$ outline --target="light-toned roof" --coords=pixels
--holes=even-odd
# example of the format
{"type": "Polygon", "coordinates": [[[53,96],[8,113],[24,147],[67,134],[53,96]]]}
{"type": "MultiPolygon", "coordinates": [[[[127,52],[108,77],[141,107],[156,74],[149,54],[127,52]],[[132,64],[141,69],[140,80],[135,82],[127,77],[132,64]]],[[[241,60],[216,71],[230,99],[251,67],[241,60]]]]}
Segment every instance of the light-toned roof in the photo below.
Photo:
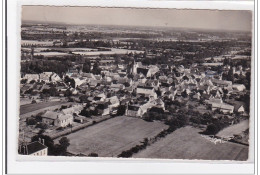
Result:
{"type": "Polygon", "coordinates": [[[60,115],[58,119],[61,120],[65,120],[70,118],[74,118],[73,117],[71,114],[67,114],[65,115],[60,115]]]}
{"type": "Polygon", "coordinates": [[[60,114],[60,113],[55,112],[51,111],[48,111],[42,115],[42,118],[46,118],[54,120],[58,118],[60,114]]]}
{"type": "Polygon", "coordinates": [[[234,110],[234,106],[228,104],[222,103],[211,103],[213,108],[217,108],[230,110],[234,110]]]}

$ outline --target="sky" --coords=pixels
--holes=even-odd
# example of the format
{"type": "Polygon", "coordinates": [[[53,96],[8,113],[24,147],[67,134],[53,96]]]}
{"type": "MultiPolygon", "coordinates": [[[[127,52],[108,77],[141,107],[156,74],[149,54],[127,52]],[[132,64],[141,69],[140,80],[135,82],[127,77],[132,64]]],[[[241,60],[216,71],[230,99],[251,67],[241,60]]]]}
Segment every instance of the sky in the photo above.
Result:
{"type": "Polygon", "coordinates": [[[198,10],[190,10],[184,9],[180,10],[174,9],[147,9],[125,8],[111,8],[89,7],[72,7],[38,6],[22,6],[22,21],[56,22],[60,22],[70,24],[87,24],[110,25],[119,25],[142,26],[160,26],[182,28],[210,29],[213,30],[230,30],[251,31],[252,27],[252,12],[248,11],[238,11],[198,10]]]}

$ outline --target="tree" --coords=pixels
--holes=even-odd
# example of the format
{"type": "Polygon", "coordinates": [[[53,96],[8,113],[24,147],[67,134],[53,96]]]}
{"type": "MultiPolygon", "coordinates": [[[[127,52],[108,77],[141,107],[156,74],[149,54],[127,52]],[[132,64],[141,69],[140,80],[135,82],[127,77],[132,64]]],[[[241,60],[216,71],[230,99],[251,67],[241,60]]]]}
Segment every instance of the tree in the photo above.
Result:
{"type": "Polygon", "coordinates": [[[68,82],[70,86],[74,88],[75,88],[75,84],[76,84],[74,79],[70,78],[67,76],[64,78],[64,82],[68,84],[68,82]]]}
{"type": "Polygon", "coordinates": [[[40,123],[36,125],[36,128],[45,129],[49,128],[47,127],[49,126],[45,123],[40,123]]]}
{"type": "Polygon", "coordinates": [[[65,92],[64,96],[69,97],[73,94],[72,93],[68,88],[65,92]]]}
{"type": "Polygon", "coordinates": [[[97,61],[96,61],[93,66],[92,73],[97,75],[98,74],[102,73],[101,72],[101,70],[99,66],[99,62],[97,61]]]}
{"type": "Polygon", "coordinates": [[[117,114],[119,116],[121,116],[125,114],[126,106],[125,105],[121,105],[118,107],[117,114]]]}
{"type": "Polygon", "coordinates": [[[83,65],[83,67],[82,71],[88,73],[90,73],[91,69],[91,62],[88,60],[87,59],[83,65]]]}
{"type": "Polygon", "coordinates": [[[68,148],[70,144],[70,140],[66,137],[62,137],[59,141],[59,143],[64,150],[65,151],[67,151],[67,147],[68,148]]]}
{"type": "Polygon", "coordinates": [[[214,124],[209,124],[211,125],[208,125],[206,130],[205,133],[209,135],[213,135],[217,134],[218,130],[219,131],[218,127],[214,124]]]}
{"type": "Polygon", "coordinates": [[[27,118],[26,120],[26,124],[29,125],[34,125],[38,122],[33,118],[27,118]]]}
{"type": "Polygon", "coordinates": [[[33,84],[37,81],[33,80],[32,80],[28,83],[33,84]]]}
{"type": "Polygon", "coordinates": [[[20,82],[21,84],[25,84],[27,81],[27,79],[22,79],[20,82]]]}
{"type": "Polygon", "coordinates": [[[228,81],[232,81],[233,83],[234,79],[233,70],[231,68],[228,72],[227,79],[228,81]]]}

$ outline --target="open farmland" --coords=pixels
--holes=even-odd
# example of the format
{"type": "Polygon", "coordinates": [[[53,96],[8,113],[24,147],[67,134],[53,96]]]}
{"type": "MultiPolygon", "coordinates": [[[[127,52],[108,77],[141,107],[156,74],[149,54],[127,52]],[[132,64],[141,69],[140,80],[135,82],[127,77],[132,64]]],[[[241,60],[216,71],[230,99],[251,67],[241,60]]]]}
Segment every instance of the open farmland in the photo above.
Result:
{"type": "MultiPolygon", "coordinates": [[[[100,156],[105,157],[114,157],[118,155],[123,151],[127,150],[143,141],[144,138],[152,137],[156,135],[162,130],[169,127],[160,122],[147,122],[141,119],[128,117],[117,117],[105,121],[71,134],[65,137],[70,138],[70,146],[68,147],[68,151],[75,154],[83,153],[83,154],[87,155],[91,153],[96,153],[100,156]]],[[[60,139],[57,139],[56,142],[60,139]]]]}
{"type": "Polygon", "coordinates": [[[90,51],[83,52],[79,52],[75,51],[72,53],[82,55],[92,56],[105,55],[121,54],[127,54],[132,52],[133,53],[137,53],[137,54],[145,52],[143,51],[133,50],[121,49],[111,48],[107,48],[112,50],[110,51],[100,51],[88,52],[90,51]]]}
{"type": "Polygon", "coordinates": [[[133,157],[138,158],[152,158],[175,159],[192,159],[213,160],[247,160],[248,156],[248,146],[238,144],[229,142],[221,143],[214,143],[204,138],[199,134],[200,130],[189,126],[187,127],[181,128],[150,146],[146,149],[134,155],[133,157]]]}

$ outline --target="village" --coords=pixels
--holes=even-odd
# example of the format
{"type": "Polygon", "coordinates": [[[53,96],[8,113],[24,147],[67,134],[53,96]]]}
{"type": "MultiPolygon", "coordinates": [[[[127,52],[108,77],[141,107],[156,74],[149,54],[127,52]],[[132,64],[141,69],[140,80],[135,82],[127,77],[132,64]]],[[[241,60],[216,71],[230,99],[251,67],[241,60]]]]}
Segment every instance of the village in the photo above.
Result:
{"type": "MultiPolygon", "coordinates": [[[[97,127],[103,123],[124,118],[130,122],[134,120],[147,123],[162,125],[163,132],[158,132],[151,135],[135,153],[145,149],[147,145],[154,143],[159,138],[178,131],[178,128],[189,126],[196,128],[203,134],[216,138],[222,138],[239,144],[248,145],[248,134],[250,110],[250,97],[251,55],[250,42],[232,38],[224,40],[214,38],[209,40],[200,40],[196,42],[184,39],[175,41],[153,41],[149,43],[143,40],[136,41],[122,39],[116,43],[109,40],[79,40],[70,38],[71,45],[64,41],[59,45],[54,41],[49,46],[35,43],[22,45],[22,56],[20,88],[19,144],[32,142],[36,136],[43,135],[53,139],[56,144],[57,139],[82,132],[87,128],[97,127]],[[193,52],[189,45],[195,48],[205,48],[209,53],[203,53],[193,52]],[[100,43],[100,47],[87,48],[89,43],[95,44],[100,43]],[[225,129],[230,127],[237,128],[226,133],[225,129]],[[41,66],[49,67],[49,70],[40,70],[41,66]],[[230,46],[225,51],[220,49],[227,48],[221,44],[230,46]],[[171,45],[182,48],[176,50],[171,45]],[[214,48],[208,48],[209,43],[214,48]],[[236,47],[231,44],[238,43],[236,47]]],[[[70,145],[64,155],[89,156],[102,156],[102,153],[94,152],[95,148],[83,148],[88,150],[85,154],[83,150],[70,150],[70,145]]],[[[133,157],[128,152],[141,142],[137,140],[135,144],[127,149],[104,154],[103,156],[133,157]]],[[[21,154],[29,154],[22,150],[22,147],[18,149],[21,154]]],[[[73,145],[72,138],[69,144],[73,145]]],[[[45,152],[39,155],[48,155],[45,152]]],[[[125,123],[125,128],[129,124],[125,123]]]]}

